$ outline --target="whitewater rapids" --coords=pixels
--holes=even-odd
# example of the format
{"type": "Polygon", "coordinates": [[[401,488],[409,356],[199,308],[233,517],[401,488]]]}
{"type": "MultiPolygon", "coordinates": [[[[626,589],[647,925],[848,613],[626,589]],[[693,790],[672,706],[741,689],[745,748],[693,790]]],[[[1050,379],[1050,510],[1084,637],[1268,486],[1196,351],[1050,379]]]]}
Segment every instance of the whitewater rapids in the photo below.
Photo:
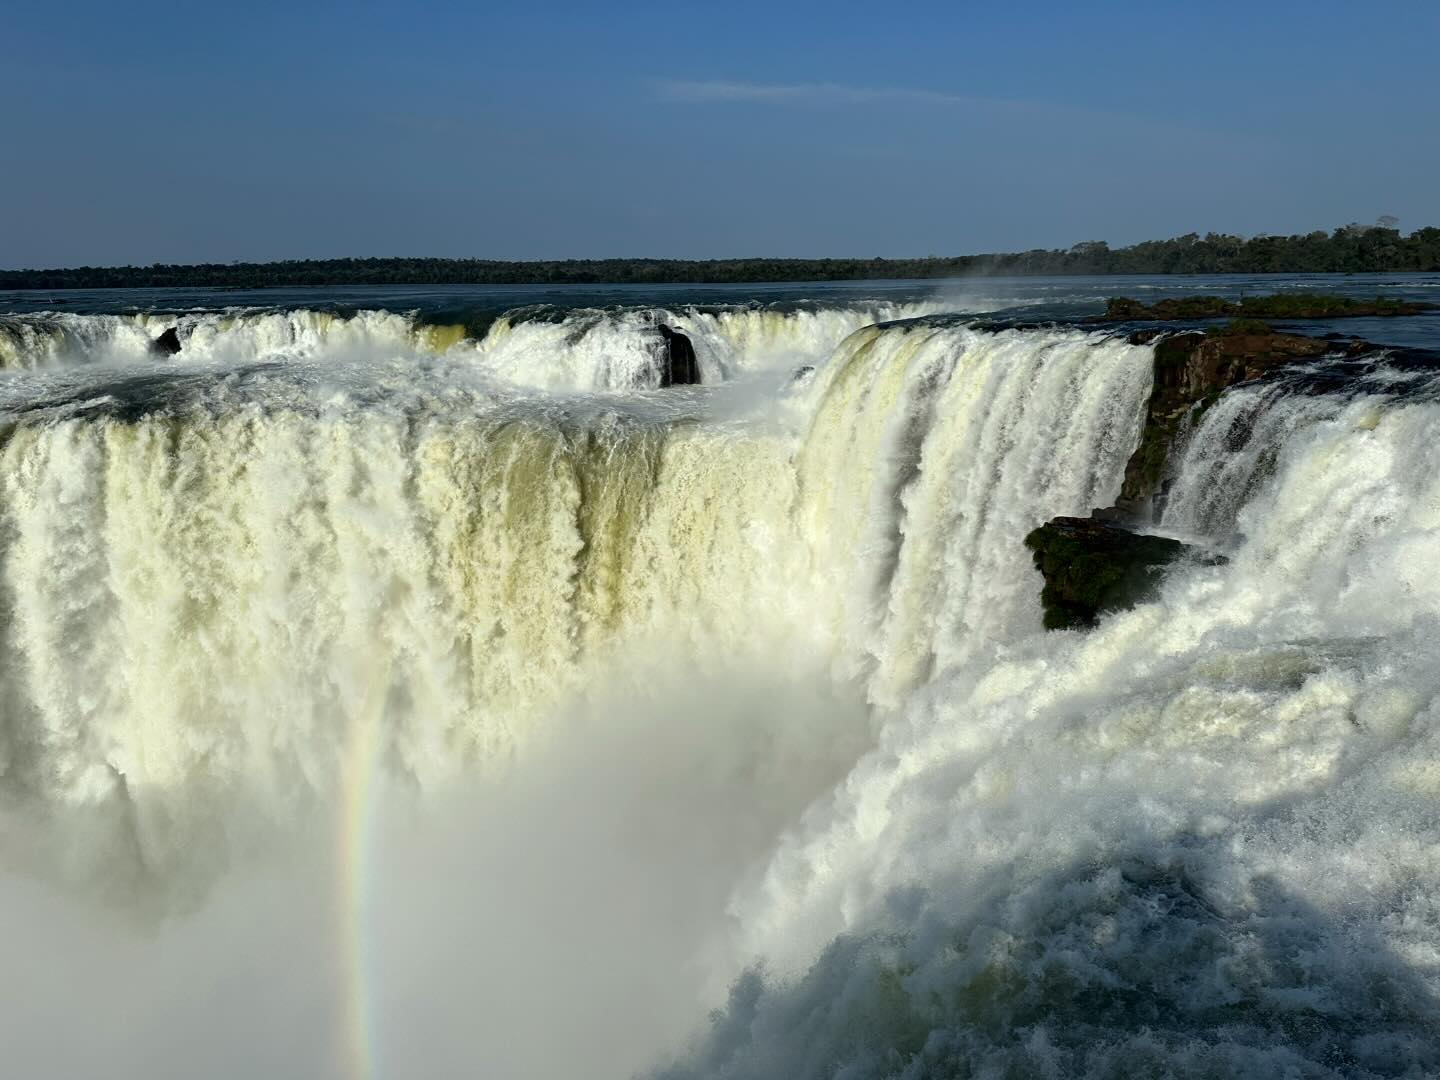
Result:
{"type": "Polygon", "coordinates": [[[151,345],[165,329],[175,328],[183,346],[175,363],[235,365],[263,360],[339,361],[448,354],[509,384],[552,391],[594,392],[660,385],[652,329],[661,320],[695,339],[705,382],[719,382],[753,370],[806,363],[827,357],[851,332],[871,324],[937,313],[945,309],[939,302],[875,302],[838,307],[813,305],[792,312],[760,307],[559,310],[536,305],[486,319],[483,331],[465,324],[430,321],[415,313],[364,310],[348,313],[311,309],[271,310],[245,308],[164,315],[148,313],[118,315],[53,312],[0,314],[0,370],[51,371],[80,366],[153,366],[157,360],[151,345]]]}
{"type": "MultiPolygon", "coordinates": [[[[160,915],[159,942],[189,939],[231,971],[218,938],[259,922],[324,927],[325,914],[264,857],[288,834],[308,836],[345,795],[347,753],[371,736],[384,785],[405,796],[392,832],[372,840],[390,874],[372,886],[374,1029],[354,1056],[331,1052],[335,988],[296,975],[304,1031],[259,1007],[248,1014],[263,1049],[216,1034],[227,1062],[166,1047],[159,1035],[95,1037],[121,1076],[271,1068],[321,1076],[492,1073],[762,1077],[1099,1076],[1422,1076],[1436,1073],[1440,1008],[1440,583],[1440,408],[1424,374],[1367,368],[1367,380],[1321,394],[1241,386],[1207,411],[1188,437],[1161,527],[1226,550],[1227,564],[1177,567],[1160,598],[1084,634],[1040,632],[1039,580],[1021,540],[1037,523],[1114,501],[1151,386],[1151,349],[1072,329],[982,331],[918,308],[665,313],[694,340],[707,386],[659,393],[646,311],[496,322],[480,339],[379,311],[342,319],[310,311],[191,319],[175,363],[151,359],[142,317],[25,317],[7,330],[0,465],[0,801],[7,907],[124,964],[93,960],[91,1010],[144,969],[148,952],[44,910],[35,890],[160,915]],[[457,941],[489,941],[499,927],[517,943],[486,971],[447,967],[457,941]],[[558,1057],[550,1018],[584,1044],[558,1057]]],[[[43,981],[0,1031],[34,1076],[86,1068],[45,1044],[47,1007],[64,995],[43,981]]],[[[264,965],[229,976],[241,988],[272,978],[264,965]]],[[[163,977],[205,981],[173,956],[163,977]]]]}

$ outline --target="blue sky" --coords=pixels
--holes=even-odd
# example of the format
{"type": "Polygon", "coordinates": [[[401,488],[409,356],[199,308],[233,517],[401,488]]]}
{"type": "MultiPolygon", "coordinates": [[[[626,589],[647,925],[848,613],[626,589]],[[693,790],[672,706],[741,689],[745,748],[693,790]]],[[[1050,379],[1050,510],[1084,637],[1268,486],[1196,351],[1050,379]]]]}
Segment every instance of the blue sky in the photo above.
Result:
{"type": "Polygon", "coordinates": [[[1063,246],[1091,238],[1123,243],[1192,231],[1298,232],[1394,213],[1405,228],[1440,223],[1440,10],[1435,0],[1051,3],[730,3],[130,4],[7,2],[0,14],[0,267],[363,255],[426,255],[486,257],[927,255],[1063,246]]]}

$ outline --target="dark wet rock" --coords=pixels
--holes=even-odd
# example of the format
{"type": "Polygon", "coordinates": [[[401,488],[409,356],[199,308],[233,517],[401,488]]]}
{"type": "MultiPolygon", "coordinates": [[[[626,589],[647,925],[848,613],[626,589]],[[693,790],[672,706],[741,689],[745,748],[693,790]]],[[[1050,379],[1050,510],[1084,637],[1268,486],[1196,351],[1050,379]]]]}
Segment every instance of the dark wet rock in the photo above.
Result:
{"type": "Polygon", "coordinates": [[[1377,346],[1338,334],[1321,338],[1278,332],[1259,319],[1242,318],[1221,327],[1177,333],[1160,328],[1142,328],[1128,335],[1129,343],[1154,347],[1152,392],[1145,409],[1139,444],[1127,463],[1121,494],[1113,506],[1092,511],[1090,518],[1059,517],[1032,531],[1024,541],[1045,581],[1042,597],[1045,625],[1049,629],[1092,626],[1101,615],[1153,599],[1167,567],[1181,558],[1216,564],[1225,559],[1175,539],[1135,531],[1156,518],[1171,480],[1170,457],[1184,430],[1228,388],[1257,379],[1282,378],[1298,393],[1324,392],[1338,384],[1354,386],[1382,358],[1387,371],[1401,366],[1433,369],[1440,359],[1428,352],[1377,346]]]}
{"type": "Polygon", "coordinates": [[[1173,538],[1136,533],[1114,519],[1113,510],[1110,517],[1058,517],[1033,530],[1024,539],[1045,582],[1041,595],[1046,629],[1093,627],[1101,614],[1127,609],[1155,598],[1166,567],[1184,557],[1215,561],[1214,557],[1173,538]]]}
{"type": "Polygon", "coordinates": [[[666,325],[662,324],[657,328],[665,342],[665,350],[660,387],[700,384],[701,380],[698,362],[693,346],[688,337],[666,325]]]}
{"type": "MultiPolygon", "coordinates": [[[[1170,452],[1184,422],[1210,406],[1228,386],[1260,378],[1295,362],[1308,360],[1337,351],[1333,343],[1306,336],[1275,332],[1264,324],[1245,319],[1221,329],[1161,335],[1154,331],[1142,331],[1129,337],[1133,344],[1154,344],[1154,382],[1144,418],[1140,443],[1128,461],[1118,507],[1139,518],[1149,517],[1154,498],[1161,493],[1170,452]]],[[[1374,348],[1357,342],[1351,350],[1374,348]]]]}
{"type": "Polygon", "coordinates": [[[1150,306],[1128,297],[1110,298],[1103,321],[1189,321],[1229,317],[1243,318],[1303,320],[1360,317],[1388,317],[1416,315],[1436,308],[1433,304],[1378,297],[1369,302],[1341,296],[1303,293],[1279,293],[1268,296],[1246,297],[1238,301],[1230,301],[1214,296],[1204,296],[1163,299],[1150,306]]]}
{"type": "Polygon", "coordinates": [[[170,327],[151,342],[151,353],[164,356],[172,356],[181,352],[181,345],[176,327],[170,327]]]}

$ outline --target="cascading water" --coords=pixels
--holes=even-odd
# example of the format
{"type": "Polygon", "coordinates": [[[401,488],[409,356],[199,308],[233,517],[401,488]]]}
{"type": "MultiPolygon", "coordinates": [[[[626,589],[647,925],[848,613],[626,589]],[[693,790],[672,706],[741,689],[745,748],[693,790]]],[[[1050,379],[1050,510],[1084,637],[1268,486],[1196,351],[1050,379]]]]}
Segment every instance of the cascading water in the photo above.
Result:
{"type": "Polygon", "coordinates": [[[1435,886],[1440,868],[1440,682],[1435,669],[1440,593],[1428,569],[1440,555],[1440,409],[1431,372],[1320,395],[1261,385],[1233,390],[1200,419],[1165,514],[1168,526],[1235,544],[1229,564],[1178,571],[1158,602],[1109,619],[1092,635],[1049,634],[942,674],[885,722],[878,746],[780,847],[759,882],[735,899],[740,955],[765,957],[767,968],[738,981],[706,1042],[663,1076],[922,1076],[947,1075],[1420,1076],[1440,1070],[1440,913],[1435,886]]]}
{"type": "MultiPolygon", "coordinates": [[[[343,990],[293,973],[303,1030],[261,1012],[228,1060],[315,1076],[617,1075],[672,1057],[666,1076],[1198,1075],[1403,1076],[1434,1072],[1440,974],[1436,641],[1440,592],[1424,570],[1440,553],[1439,410],[1420,375],[1376,367],[1345,392],[1271,384],[1232,389],[1197,418],[1180,457],[1162,525],[1227,549],[1227,564],[1177,568],[1158,601],[1107,619],[1094,633],[1040,633],[1039,575],[1021,541],[1036,524],[1114,501],[1150,389],[1152,349],[1076,329],[977,330],[901,307],[658,312],[694,340],[707,387],[653,392],[652,309],[498,321],[480,340],[386,313],[193,316],[174,361],[147,358],[148,321],[115,316],[88,346],[16,346],[0,394],[7,424],[0,452],[0,827],[12,910],[41,911],[29,881],[164,913],[160,940],[253,939],[260,922],[327,927],[324,915],[258,870],[288,832],[315,863],[313,833],[338,816],[343,990]],[[688,1050],[675,1043],[730,986],[729,1003],[688,1050]],[[573,1056],[558,1056],[551,1024],[572,1032],[573,1056]]],[[[43,980],[0,1031],[33,1075],[96,1067],[43,1048],[25,1018],[62,993],[43,980]]],[[[96,1037],[121,1074],[182,1075],[198,1062],[150,1037],[96,1037]]],[[[97,942],[90,994],[149,980],[144,951],[97,942]]],[[[196,978],[171,951],[154,978],[196,978]]],[[[231,976],[240,988],[272,977],[263,967],[231,976]]]]}
{"type": "Polygon", "coordinates": [[[173,315],[122,315],[53,313],[0,315],[0,369],[49,369],[75,366],[149,363],[157,360],[150,346],[164,329],[175,326],[183,341],[182,359],[236,363],[272,356],[306,357],[320,355],[378,354],[399,349],[441,352],[463,337],[463,327],[426,326],[409,317],[382,311],[366,311],[347,317],[324,311],[299,310],[272,312],[237,310],[173,315]]]}
{"type": "Polygon", "coordinates": [[[943,310],[939,303],[873,303],[835,308],[817,307],[789,311],[750,307],[706,310],[688,307],[673,311],[664,308],[571,310],[525,309],[492,320],[473,338],[462,323],[436,323],[422,317],[367,309],[350,314],[311,310],[268,311],[249,309],[174,314],[0,314],[0,369],[52,370],[78,366],[202,362],[236,364],[265,360],[313,359],[346,362],[363,356],[378,360],[399,355],[450,355],[508,384],[552,391],[615,391],[658,386],[655,324],[665,322],[696,338],[704,382],[716,383],[760,369],[790,368],[823,360],[854,330],[873,323],[919,316],[943,310]],[[178,358],[157,357],[150,346],[163,330],[173,327],[183,345],[178,358]]]}
{"type": "Polygon", "coordinates": [[[438,361],[418,389],[402,385],[414,368],[348,370],[313,386],[314,367],[263,370],[242,387],[208,383],[188,396],[146,383],[124,417],[110,415],[113,385],[84,418],[26,414],[1,450],[10,669],[12,782],[67,804],[122,800],[134,817],[148,865],[166,866],[201,847],[186,831],[187,811],[234,787],[283,817],[306,792],[327,788],[326,760],[367,693],[386,699],[387,756],[424,788],[517,748],[531,724],[622,656],[656,654],[749,663],[781,647],[803,667],[831,657],[848,678],[867,677],[872,699],[895,701],[970,638],[943,614],[1001,638],[1035,620],[1034,577],[1018,539],[1042,519],[1113,497],[1148,381],[1148,351],[1073,333],[991,335],[923,324],[854,334],[815,383],[791,388],[792,417],[707,422],[702,402],[616,405],[514,401],[438,361]]]}
{"type": "Polygon", "coordinates": [[[665,322],[694,338],[704,383],[716,383],[764,370],[790,370],[824,361],[851,332],[873,323],[917,317],[942,310],[938,303],[878,303],[841,308],[788,311],[750,308],[710,311],[697,309],[567,313],[563,319],[498,320],[477,347],[477,360],[486,370],[511,383],[548,390],[612,391],[659,385],[652,332],[655,322],[665,322]]]}

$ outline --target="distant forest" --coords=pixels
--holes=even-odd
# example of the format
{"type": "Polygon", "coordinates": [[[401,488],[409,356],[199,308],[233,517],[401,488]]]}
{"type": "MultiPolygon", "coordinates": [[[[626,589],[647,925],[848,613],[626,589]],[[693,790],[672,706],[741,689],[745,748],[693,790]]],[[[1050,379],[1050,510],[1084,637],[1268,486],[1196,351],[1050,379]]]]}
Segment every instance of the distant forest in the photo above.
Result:
{"type": "Polygon", "coordinates": [[[0,290],[90,288],[249,288],[365,285],[722,283],[937,278],[978,275],[1055,276],[1070,275],[1268,273],[1350,273],[1440,271],[1440,228],[1426,227],[1403,236],[1391,218],[1372,226],[1356,224],[1302,235],[1242,237],[1214,233],[1196,234],[1113,249],[1103,241],[1080,243],[1068,249],[906,259],[832,259],[754,258],[715,260],[623,259],[510,262],[478,259],[394,258],[298,260],[264,263],[199,264],[0,271],[0,290]]]}

